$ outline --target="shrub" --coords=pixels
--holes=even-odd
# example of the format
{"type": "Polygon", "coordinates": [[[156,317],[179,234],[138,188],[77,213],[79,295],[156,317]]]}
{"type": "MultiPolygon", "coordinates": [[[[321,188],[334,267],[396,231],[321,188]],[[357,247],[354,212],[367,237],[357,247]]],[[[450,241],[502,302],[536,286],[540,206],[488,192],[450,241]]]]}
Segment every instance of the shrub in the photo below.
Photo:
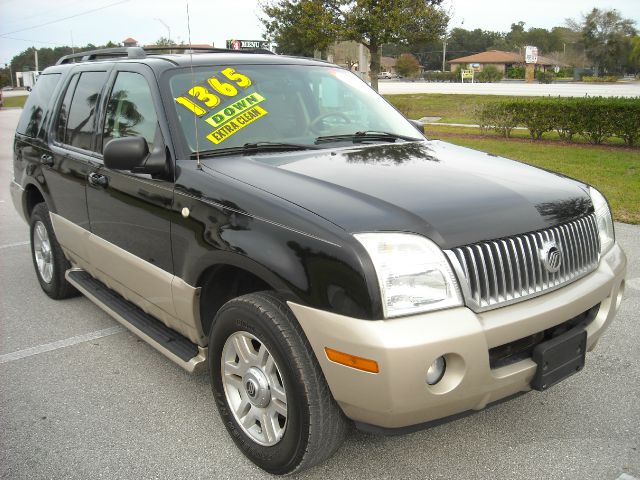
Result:
{"type": "Polygon", "coordinates": [[[528,128],[530,135],[534,140],[538,140],[542,138],[543,134],[554,129],[554,125],[552,112],[555,106],[551,101],[545,99],[541,100],[534,100],[530,99],[522,102],[519,111],[519,118],[521,123],[528,128]]]}
{"type": "Polygon", "coordinates": [[[457,80],[455,72],[425,72],[423,76],[426,81],[431,82],[456,82],[457,80]]]}
{"type": "Polygon", "coordinates": [[[640,139],[640,109],[623,99],[614,99],[616,106],[610,112],[611,117],[609,120],[612,134],[622,139],[627,146],[635,146],[640,139]]]}
{"type": "Polygon", "coordinates": [[[518,65],[512,67],[507,70],[507,78],[514,79],[524,79],[525,77],[525,67],[523,66],[518,65]]]}
{"type": "Polygon", "coordinates": [[[613,103],[612,105],[611,99],[600,97],[588,98],[586,97],[577,99],[577,106],[580,112],[578,120],[578,129],[580,134],[586,138],[590,143],[599,145],[608,137],[613,133],[611,116],[613,103]]]}
{"type": "Polygon", "coordinates": [[[514,127],[521,126],[526,127],[532,139],[538,140],[547,132],[555,130],[563,140],[570,141],[578,134],[594,144],[600,144],[612,136],[622,139],[627,146],[634,146],[640,142],[640,98],[616,98],[594,97],[572,98],[553,98],[549,97],[490,102],[479,107],[474,114],[483,134],[493,130],[509,138],[514,127]]]}
{"type": "Polygon", "coordinates": [[[400,55],[396,62],[395,68],[397,73],[401,76],[406,77],[412,77],[416,75],[419,71],[420,65],[416,57],[411,54],[405,53],[400,55]]]}
{"type": "Polygon", "coordinates": [[[572,142],[574,135],[579,134],[580,117],[581,113],[574,98],[555,98],[553,100],[556,105],[550,113],[552,119],[553,127],[556,131],[562,140],[572,142]]]}
{"type": "Polygon", "coordinates": [[[476,76],[476,80],[481,83],[493,83],[501,81],[503,77],[503,75],[498,68],[492,65],[486,65],[480,73],[476,76]]]}
{"type": "Polygon", "coordinates": [[[614,76],[586,76],[586,75],[582,77],[582,81],[592,83],[613,83],[618,81],[618,77],[614,76]]]}
{"type": "Polygon", "coordinates": [[[548,84],[552,83],[553,82],[555,78],[555,74],[553,72],[547,71],[539,71],[537,72],[536,73],[536,78],[539,83],[548,84]]]}
{"type": "Polygon", "coordinates": [[[518,122],[517,114],[513,108],[512,102],[503,101],[501,102],[495,102],[480,106],[476,114],[476,119],[480,127],[481,133],[485,134],[490,128],[506,138],[510,138],[512,130],[517,126],[518,122]]]}
{"type": "Polygon", "coordinates": [[[564,78],[573,77],[574,73],[574,69],[570,67],[565,67],[567,68],[561,68],[557,74],[556,73],[556,78],[564,78]]]}

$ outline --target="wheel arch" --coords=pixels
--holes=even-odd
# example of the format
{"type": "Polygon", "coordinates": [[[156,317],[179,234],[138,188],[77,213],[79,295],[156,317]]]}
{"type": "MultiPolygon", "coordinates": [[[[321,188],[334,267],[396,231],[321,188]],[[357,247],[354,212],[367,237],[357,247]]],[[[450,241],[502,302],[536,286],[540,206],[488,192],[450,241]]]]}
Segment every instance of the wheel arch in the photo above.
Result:
{"type": "Polygon", "coordinates": [[[258,274],[255,270],[251,271],[234,263],[229,262],[212,265],[201,271],[195,287],[200,288],[200,321],[203,333],[208,336],[213,319],[218,311],[227,301],[240,296],[266,290],[278,291],[288,297],[292,297],[291,293],[284,289],[282,283],[258,274]]]}
{"type": "Polygon", "coordinates": [[[40,203],[47,203],[45,198],[43,194],[38,187],[31,183],[24,186],[23,203],[23,209],[25,213],[25,217],[29,219],[36,205],[40,203]]]}

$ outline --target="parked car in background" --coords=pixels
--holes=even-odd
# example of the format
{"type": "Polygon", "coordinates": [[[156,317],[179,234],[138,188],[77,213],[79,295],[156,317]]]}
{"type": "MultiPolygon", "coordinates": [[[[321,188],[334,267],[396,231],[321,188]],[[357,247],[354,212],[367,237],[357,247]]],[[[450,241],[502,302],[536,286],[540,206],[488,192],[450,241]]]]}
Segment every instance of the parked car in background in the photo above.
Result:
{"type": "Polygon", "coordinates": [[[398,76],[394,73],[387,71],[383,71],[378,74],[378,78],[383,79],[388,79],[397,78],[398,76]]]}

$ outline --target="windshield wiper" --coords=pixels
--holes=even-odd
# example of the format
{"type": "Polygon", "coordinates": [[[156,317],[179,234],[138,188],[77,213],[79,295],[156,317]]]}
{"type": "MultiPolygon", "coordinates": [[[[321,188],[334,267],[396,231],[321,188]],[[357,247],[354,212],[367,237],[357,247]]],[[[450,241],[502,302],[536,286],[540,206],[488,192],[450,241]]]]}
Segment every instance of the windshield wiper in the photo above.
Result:
{"type": "Polygon", "coordinates": [[[388,132],[372,130],[360,131],[352,134],[334,135],[321,136],[316,138],[315,143],[316,144],[339,141],[352,141],[355,143],[372,140],[394,142],[399,139],[407,141],[419,141],[422,139],[388,132]]]}
{"type": "Polygon", "coordinates": [[[195,160],[198,156],[205,157],[222,156],[238,154],[248,154],[266,152],[288,151],[303,150],[314,150],[322,148],[315,145],[265,141],[259,141],[261,142],[246,143],[242,146],[222,148],[203,151],[196,153],[192,153],[190,157],[195,160]]]}

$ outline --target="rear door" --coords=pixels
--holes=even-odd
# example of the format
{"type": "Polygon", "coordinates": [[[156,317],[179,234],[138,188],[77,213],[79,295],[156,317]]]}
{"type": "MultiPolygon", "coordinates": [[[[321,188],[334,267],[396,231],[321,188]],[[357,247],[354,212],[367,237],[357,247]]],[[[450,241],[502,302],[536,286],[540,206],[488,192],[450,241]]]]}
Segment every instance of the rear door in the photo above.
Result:
{"type": "Polygon", "coordinates": [[[89,231],[89,220],[86,203],[86,191],[87,177],[92,165],[98,161],[95,131],[104,88],[106,84],[111,66],[107,64],[77,67],[71,74],[64,93],[59,100],[50,135],[51,167],[44,169],[44,175],[54,204],[52,220],[60,244],[84,260],[89,260],[84,234],[89,231]]]}
{"type": "MultiPolygon", "coordinates": [[[[50,121],[53,101],[56,95],[62,77],[62,73],[50,73],[41,75],[34,89],[27,100],[17,126],[14,147],[14,177],[22,182],[25,178],[42,178],[42,174],[47,177],[53,161],[52,153],[48,144],[48,134],[46,126],[50,121]]],[[[50,195],[49,187],[46,181],[40,181],[40,187],[46,199],[50,209],[55,210],[54,200],[50,195]]]]}

